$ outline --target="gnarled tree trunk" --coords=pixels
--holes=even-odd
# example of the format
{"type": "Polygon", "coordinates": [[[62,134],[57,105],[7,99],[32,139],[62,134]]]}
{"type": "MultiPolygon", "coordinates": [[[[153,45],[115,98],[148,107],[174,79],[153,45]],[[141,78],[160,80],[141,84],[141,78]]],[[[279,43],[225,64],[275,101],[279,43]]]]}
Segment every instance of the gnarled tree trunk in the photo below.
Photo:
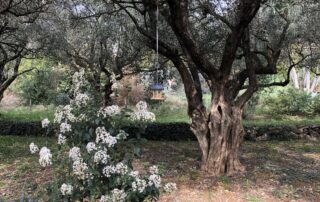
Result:
{"type": "Polygon", "coordinates": [[[191,129],[196,136],[202,153],[201,169],[213,175],[230,174],[245,170],[244,169],[240,162],[238,154],[241,141],[243,140],[244,130],[241,122],[242,120],[242,109],[221,99],[217,102],[213,102],[209,113],[207,116],[205,111],[197,110],[193,112],[191,129]]]}

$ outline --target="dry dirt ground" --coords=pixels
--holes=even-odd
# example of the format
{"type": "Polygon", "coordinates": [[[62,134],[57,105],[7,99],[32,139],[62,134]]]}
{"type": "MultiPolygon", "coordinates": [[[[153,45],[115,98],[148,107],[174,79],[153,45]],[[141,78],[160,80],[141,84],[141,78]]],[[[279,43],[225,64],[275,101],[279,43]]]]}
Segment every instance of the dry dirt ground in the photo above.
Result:
{"type": "MultiPolygon", "coordinates": [[[[231,176],[222,176],[218,177],[210,176],[198,171],[199,152],[198,147],[196,142],[158,142],[150,141],[142,144],[142,157],[133,163],[139,169],[144,169],[154,164],[158,165],[163,175],[163,184],[167,182],[173,182],[177,183],[178,189],[175,193],[169,194],[163,193],[159,201],[164,202],[235,202],[240,201],[251,202],[294,201],[320,201],[320,142],[314,142],[297,141],[275,142],[246,142],[242,145],[241,158],[242,163],[247,166],[247,171],[243,173],[231,176]]],[[[37,138],[21,139],[21,137],[14,137],[9,138],[0,136],[0,197],[8,199],[19,198],[22,194],[29,195],[35,189],[45,182],[51,179],[50,169],[43,170],[39,168],[36,157],[32,157],[27,151],[29,142],[34,141],[44,141],[37,138]],[[1,144],[1,140],[6,142],[6,148],[1,144]]]]}

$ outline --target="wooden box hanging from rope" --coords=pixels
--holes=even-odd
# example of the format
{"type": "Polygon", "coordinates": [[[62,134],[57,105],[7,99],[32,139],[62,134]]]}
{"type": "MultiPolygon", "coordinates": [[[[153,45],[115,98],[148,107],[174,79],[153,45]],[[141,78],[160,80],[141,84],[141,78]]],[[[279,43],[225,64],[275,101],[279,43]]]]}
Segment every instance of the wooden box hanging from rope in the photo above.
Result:
{"type": "Polygon", "coordinates": [[[163,87],[160,83],[156,83],[152,85],[151,85],[150,89],[152,93],[152,95],[150,99],[153,100],[157,100],[161,101],[164,100],[163,93],[161,92],[165,89],[163,87]]]}

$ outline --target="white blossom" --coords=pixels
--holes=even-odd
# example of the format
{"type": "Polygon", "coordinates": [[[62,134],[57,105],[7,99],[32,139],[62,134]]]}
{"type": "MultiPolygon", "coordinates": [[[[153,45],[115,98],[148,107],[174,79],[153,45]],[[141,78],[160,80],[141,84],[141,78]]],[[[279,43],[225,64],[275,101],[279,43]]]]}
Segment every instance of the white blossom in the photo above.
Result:
{"type": "Polygon", "coordinates": [[[98,164],[99,163],[107,164],[107,163],[109,156],[105,150],[101,150],[97,151],[94,155],[94,162],[98,164]]]}
{"type": "Polygon", "coordinates": [[[103,169],[103,172],[104,176],[108,177],[112,176],[110,175],[115,173],[115,167],[112,165],[107,165],[109,166],[105,166],[103,169]]]}
{"type": "Polygon", "coordinates": [[[75,98],[72,103],[73,103],[79,107],[84,106],[86,106],[88,102],[90,99],[88,95],[84,93],[77,93],[75,98]]]}
{"type": "Polygon", "coordinates": [[[153,185],[157,188],[159,188],[161,185],[161,179],[159,175],[153,174],[149,176],[148,180],[149,180],[148,184],[149,186],[153,186],[153,185]]]}
{"type": "Polygon", "coordinates": [[[131,113],[131,117],[130,115],[131,120],[136,121],[155,121],[155,114],[151,112],[143,110],[141,110],[131,113]]]}
{"type": "Polygon", "coordinates": [[[86,81],[84,75],[85,74],[84,70],[79,71],[81,72],[75,72],[72,79],[72,84],[73,82],[72,88],[74,95],[75,95],[80,92],[81,89],[84,85],[85,87],[86,81]]]}
{"type": "Polygon", "coordinates": [[[48,127],[50,123],[50,121],[46,118],[44,119],[43,119],[41,123],[42,123],[42,128],[48,127]]]}
{"type": "Polygon", "coordinates": [[[137,178],[132,184],[132,187],[133,191],[137,191],[141,193],[144,191],[147,185],[146,181],[142,179],[137,178]]]}
{"type": "Polygon", "coordinates": [[[99,198],[99,202],[110,202],[111,201],[111,197],[106,195],[102,195],[100,199],[99,198]]]}
{"type": "Polygon", "coordinates": [[[124,190],[123,190],[116,189],[112,190],[110,195],[102,195],[100,199],[99,198],[99,202],[122,202],[126,201],[127,194],[126,194],[124,190]]]}
{"type": "Polygon", "coordinates": [[[72,185],[63,183],[60,189],[61,193],[61,194],[65,196],[66,195],[71,195],[73,190],[73,186],[72,185]]]}
{"type": "Polygon", "coordinates": [[[65,136],[61,134],[59,134],[58,139],[58,144],[60,145],[64,145],[66,142],[66,136],[65,136]]]}
{"type": "Polygon", "coordinates": [[[119,163],[117,163],[115,167],[115,173],[119,174],[124,175],[128,172],[128,166],[126,165],[121,162],[119,163]]]}
{"type": "Polygon", "coordinates": [[[138,178],[139,176],[139,171],[132,171],[129,173],[129,177],[130,176],[134,178],[138,178]]]}
{"type": "Polygon", "coordinates": [[[76,160],[73,164],[73,172],[78,178],[79,179],[83,180],[87,179],[89,175],[88,172],[88,167],[86,163],[82,161],[84,160],[81,159],[76,160]]]}
{"type": "Polygon", "coordinates": [[[111,200],[109,201],[116,202],[124,202],[127,196],[127,195],[124,190],[115,189],[111,191],[111,200]]]}
{"type": "Polygon", "coordinates": [[[61,123],[60,126],[60,132],[62,133],[71,132],[72,131],[71,126],[71,125],[65,122],[63,123],[61,123]]]}
{"type": "Polygon", "coordinates": [[[113,116],[118,115],[122,112],[121,111],[118,105],[110,105],[112,106],[103,107],[105,108],[100,108],[100,110],[98,112],[98,116],[105,118],[108,116],[113,116]]]}
{"type": "Polygon", "coordinates": [[[168,183],[163,186],[165,187],[163,187],[165,192],[170,193],[171,193],[177,190],[177,186],[176,183],[168,183]]]}
{"type": "Polygon", "coordinates": [[[96,146],[97,145],[93,142],[89,142],[86,146],[87,152],[90,153],[95,150],[97,149],[96,146]]]}
{"type": "Polygon", "coordinates": [[[76,120],[76,119],[72,112],[72,108],[71,105],[66,105],[63,107],[58,107],[54,115],[54,123],[59,123],[59,124],[64,121],[66,121],[75,122],[76,120]]]}
{"type": "Polygon", "coordinates": [[[147,110],[147,103],[144,101],[140,101],[136,104],[136,107],[139,111],[143,111],[147,110]]]}
{"type": "Polygon", "coordinates": [[[40,156],[39,161],[39,162],[42,167],[46,167],[52,165],[52,155],[50,151],[47,147],[42,147],[39,153],[40,156]]]}
{"type": "Polygon", "coordinates": [[[96,143],[100,143],[100,142],[107,145],[109,147],[113,147],[117,142],[117,138],[110,135],[110,133],[106,131],[107,130],[103,127],[98,127],[96,130],[96,143]]]}
{"type": "Polygon", "coordinates": [[[39,150],[38,146],[36,145],[32,142],[29,146],[30,152],[33,154],[38,152],[39,150]]]}
{"type": "Polygon", "coordinates": [[[159,174],[159,170],[157,166],[153,165],[154,166],[149,167],[149,173],[152,174],[158,175],[159,174]]]}
{"type": "Polygon", "coordinates": [[[134,121],[155,121],[155,114],[147,110],[147,103],[143,101],[139,101],[136,105],[136,108],[139,110],[132,113],[131,114],[131,119],[134,121]]]}
{"type": "Polygon", "coordinates": [[[80,148],[78,147],[74,147],[70,149],[69,154],[69,158],[70,158],[74,161],[79,161],[77,160],[81,159],[81,157],[80,148]]]}

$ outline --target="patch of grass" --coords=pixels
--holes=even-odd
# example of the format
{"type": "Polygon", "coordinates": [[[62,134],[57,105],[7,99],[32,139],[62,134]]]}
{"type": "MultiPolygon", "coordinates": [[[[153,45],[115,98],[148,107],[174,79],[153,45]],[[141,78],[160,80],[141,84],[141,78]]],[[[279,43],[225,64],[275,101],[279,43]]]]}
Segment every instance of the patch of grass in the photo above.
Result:
{"type": "Polygon", "coordinates": [[[28,158],[32,158],[34,156],[30,154],[29,149],[29,145],[32,141],[33,142],[39,146],[52,145],[56,140],[52,138],[40,137],[28,137],[8,136],[0,136],[0,165],[7,164],[8,164],[14,161],[19,161],[22,159],[28,158]]]}
{"type": "Polygon", "coordinates": [[[0,109],[0,120],[20,121],[40,121],[44,119],[45,118],[49,118],[49,120],[53,120],[53,115],[55,110],[55,106],[49,106],[43,107],[38,106],[36,107],[21,107],[6,109],[0,109]]]}
{"type": "Polygon", "coordinates": [[[38,161],[38,155],[34,155],[29,152],[29,145],[32,141],[40,147],[47,146],[54,152],[57,148],[53,142],[56,142],[55,138],[37,137],[28,137],[6,136],[0,136],[0,199],[2,196],[5,200],[9,200],[20,198],[21,194],[26,196],[34,194],[34,187],[37,187],[40,181],[44,182],[50,180],[50,175],[49,177],[46,169],[41,168],[38,161]],[[6,193],[3,197],[1,194],[6,193]]]}
{"type": "Polygon", "coordinates": [[[248,196],[246,199],[247,202],[261,202],[261,201],[258,197],[254,196],[248,196]]]}
{"type": "Polygon", "coordinates": [[[318,117],[316,118],[303,118],[294,120],[290,119],[282,119],[280,120],[276,119],[272,119],[254,120],[244,120],[243,123],[246,126],[301,126],[316,125],[320,125],[320,118],[318,117]]]}
{"type": "Polygon", "coordinates": [[[225,186],[229,186],[231,184],[231,180],[228,176],[224,175],[218,177],[218,181],[220,182],[225,186]]]}
{"type": "Polygon", "coordinates": [[[187,114],[187,110],[184,108],[171,108],[168,106],[161,106],[161,107],[151,110],[151,111],[155,113],[156,117],[156,121],[160,123],[166,123],[179,122],[183,122],[190,123],[190,119],[187,114]]]}

